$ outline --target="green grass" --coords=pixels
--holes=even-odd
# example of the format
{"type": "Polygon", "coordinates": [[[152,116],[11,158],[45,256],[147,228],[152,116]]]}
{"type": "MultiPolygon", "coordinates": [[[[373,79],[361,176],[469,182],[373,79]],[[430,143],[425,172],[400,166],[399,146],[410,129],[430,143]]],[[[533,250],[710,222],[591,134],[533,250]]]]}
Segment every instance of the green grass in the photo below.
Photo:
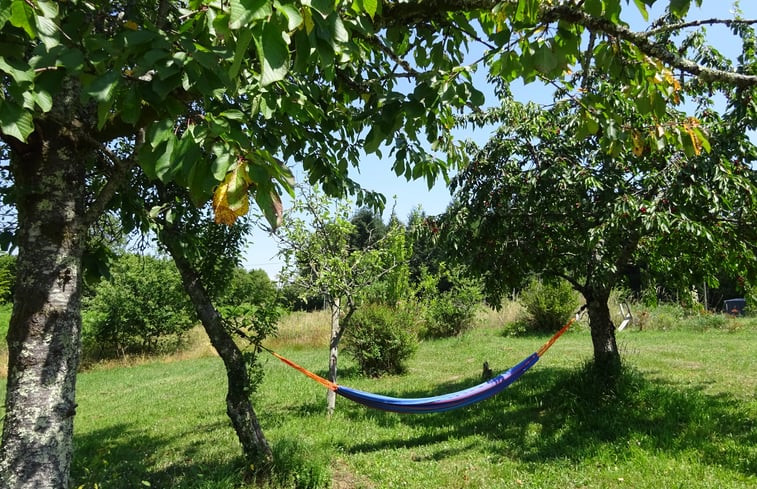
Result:
{"type": "MultiPolygon", "coordinates": [[[[12,311],[12,304],[0,304],[0,338],[4,339],[7,335],[10,318],[12,311]]],[[[7,348],[4,341],[0,348],[7,348]]]]}
{"type": "MultiPolygon", "coordinates": [[[[585,366],[592,353],[589,333],[581,327],[563,337],[534,368],[502,394],[482,403],[453,412],[412,416],[372,411],[339,398],[335,417],[325,418],[325,389],[271,357],[265,361],[266,377],[255,399],[256,412],[277,455],[279,486],[353,488],[677,488],[752,488],[757,484],[757,340],[755,323],[743,319],[737,327],[626,331],[617,334],[627,367],[614,388],[603,387],[585,366]]],[[[225,374],[220,360],[212,357],[88,371],[79,375],[73,487],[133,488],[137,487],[228,488],[243,486],[240,447],[225,415],[225,374]]],[[[504,370],[540,346],[545,337],[505,337],[495,328],[479,328],[458,339],[423,342],[405,375],[375,379],[361,378],[347,357],[340,359],[342,385],[398,396],[430,395],[459,389],[479,382],[482,361],[487,360],[495,370],[504,370]]],[[[279,351],[322,375],[327,359],[325,347],[282,344],[279,351]]]]}

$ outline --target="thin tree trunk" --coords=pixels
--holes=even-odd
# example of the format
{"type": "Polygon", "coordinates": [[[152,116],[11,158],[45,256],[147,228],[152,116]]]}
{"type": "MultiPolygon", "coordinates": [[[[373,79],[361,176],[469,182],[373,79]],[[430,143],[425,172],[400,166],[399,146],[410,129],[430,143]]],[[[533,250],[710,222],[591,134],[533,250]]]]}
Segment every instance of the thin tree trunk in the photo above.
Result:
{"type": "Polygon", "coordinates": [[[183,254],[176,241],[171,237],[170,232],[165,232],[161,238],[175,262],[182,278],[183,286],[190,297],[197,313],[212,344],[223,361],[226,369],[228,386],[226,399],[227,413],[236,432],[249,466],[254,466],[257,475],[266,476],[273,458],[272,452],[260,425],[249,397],[250,381],[245,360],[239,348],[224,327],[222,319],[212,303],[195,270],[183,254]]]}
{"type": "Polygon", "coordinates": [[[76,410],[75,387],[80,348],[81,262],[85,228],[81,220],[84,208],[85,185],[83,157],[91,156],[80,149],[70,132],[53,124],[40,123],[26,144],[12,142],[11,168],[17,194],[19,255],[14,303],[7,339],[9,358],[4,422],[0,455],[0,488],[68,488],[73,448],[73,423],[76,410]]]}
{"type": "Polygon", "coordinates": [[[609,291],[602,291],[585,294],[590,322],[591,334],[594,352],[594,361],[595,365],[601,372],[605,372],[609,375],[616,373],[621,364],[621,361],[615,337],[615,327],[611,319],[608,303],[609,295],[609,291]]]}
{"type": "MultiPolygon", "coordinates": [[[[342,334],[342,330],[340,320],[341,311],[339,298],[335,298],[330,301],[331,307],[331,327],[330,342],[329,361],[328,378],[331,382],[336,383],[337,379],[338,349],[342,334]]],[[[327,390],[327,412],[328,416],[332,416],[335,409],[336,393],[331,390],[327,390]]]]}

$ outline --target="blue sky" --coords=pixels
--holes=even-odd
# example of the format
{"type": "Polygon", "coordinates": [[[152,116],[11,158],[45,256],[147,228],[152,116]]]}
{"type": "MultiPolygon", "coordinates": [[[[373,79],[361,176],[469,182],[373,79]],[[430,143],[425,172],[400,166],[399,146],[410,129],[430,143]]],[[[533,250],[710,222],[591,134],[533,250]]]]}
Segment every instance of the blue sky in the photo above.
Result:
{"type": "MultiPolygon", "coordinates": [[[[414,208],[421,206],[426,213],[431,215],[443,212],[450,201],[450,194],[443,181],[438,182],[430,190],[424,180],[408,181],[401,177],[397,177],[391,169],[391,162],[389,158],[379,159],[374,156],[367,156],[358,170],[353,170],[352,177],[366,188],[383,193],[387,198],[387,215],[393,205],[397,214],[403,222],[414,208]]],[[[247,269],[264,269],[273,280],[282,266],[282,260],[277,256],[278,250],[276,240],[262,231],[256,230],[250,238],[243,259],[243,266],[247,269]]],[[[732,2],[728,0],[703,0],[703,6],[690,14],[690,19],[732,18],[732,2]]],[[[520,100],[547,103],[551,101],[551,91],[538,83],[528,85],[516,84],[512,86],[515,97],[520,100]]],[[[726,29],[717,27],[708,27],[708,40],[726,55],[734,56],[738,47],[726,29]]],[[[757,19],[757,0],[743,0],[740,6],[744,18],[757,19]]],[[[629,6],[624,5],[624,12],[629,12],[625,20],[635,29],[640,29],[642,20],[631,2],[629,6]]],[[[471,138],[480,143],[484,143],[489,135],[486,131],[479,130],[473,133],[467,129],[459,132],[459,138],[471,138]]],[[[478,88],[488,93],[487,103],[491,104],[495,103],[490,91],[482,86],[478,88]]],[[[294,171],[297,181],[302,181],[303,173],[295,167],[294,171]]],[[[650,19],[657,18],[653,9],[650,13],[650,19]]],[[[669,2],[657,1],[661,5],[669,2]]]]}

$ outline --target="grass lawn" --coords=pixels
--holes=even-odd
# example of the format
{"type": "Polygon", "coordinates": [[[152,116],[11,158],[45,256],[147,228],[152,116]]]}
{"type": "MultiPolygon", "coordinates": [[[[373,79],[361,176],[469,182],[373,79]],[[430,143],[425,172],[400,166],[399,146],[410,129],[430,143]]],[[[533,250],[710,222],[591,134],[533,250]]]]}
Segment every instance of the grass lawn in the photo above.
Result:
{"type": "MultiPolygon", "coordinates": [[[[528,372],[509,389],[487,401],[457,411],[422,415],[402,415],[370,410],[339,398],[335,417],[325,418],[325,389],[270,356],[266,360],[266,378],[255,398],[256,411],[277,457],[282,487],[387,488],[750,488],[757,487],[757,329],[751,321],[714,331],[625,331],[617,335],[627,365],[632,367],[612,390],[589,380],[583,366],[591,356],[590,334],[583,328],[568,333],[528,372]]],[[[73,487],[99,488],[241,488],[239,446],[225,413],[225,373],[219,358],[206,357],[176,361],[157,361],[130,367],[98,368],[79,375],[73,487]]],[[[503,337],[498,329],[482,327],[458,339],[423,342],[406,375],[371,379],[359,377],[346,355],[341,360],[340,383],[373,392],[410,397],[453,391],[480,382],[481,364],[487,359],[495,371],[504,370],[537,349],[546,337],[503,337]]],[[[281,342],[275,348],[295,361],[323,375],[327,358],[326,348],[281,342]]]]}

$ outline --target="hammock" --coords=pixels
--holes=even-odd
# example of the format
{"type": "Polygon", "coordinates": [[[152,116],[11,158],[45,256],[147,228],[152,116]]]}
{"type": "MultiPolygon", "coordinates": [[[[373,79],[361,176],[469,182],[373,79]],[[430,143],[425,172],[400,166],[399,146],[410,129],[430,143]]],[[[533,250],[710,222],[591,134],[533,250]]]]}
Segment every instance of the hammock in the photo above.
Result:
{"type": "Polygon", "coordinates": [[[303,367],[266,348],[270,353],[283,362],[323,385],[337,394],[350,400],[368,407],[382,410],[403,413],[430,413],[447,411],[469,405],[489,398],[500,392],[514,382],[538,361],[539,359],[572,324],[576,320],[573,318],[536,352],[530,355],[522,361],[508,370],[478,385],[456,392],[431,397],[415,398],[396,398],[354,389],[336,384],[307,370],[303,367]]]}

